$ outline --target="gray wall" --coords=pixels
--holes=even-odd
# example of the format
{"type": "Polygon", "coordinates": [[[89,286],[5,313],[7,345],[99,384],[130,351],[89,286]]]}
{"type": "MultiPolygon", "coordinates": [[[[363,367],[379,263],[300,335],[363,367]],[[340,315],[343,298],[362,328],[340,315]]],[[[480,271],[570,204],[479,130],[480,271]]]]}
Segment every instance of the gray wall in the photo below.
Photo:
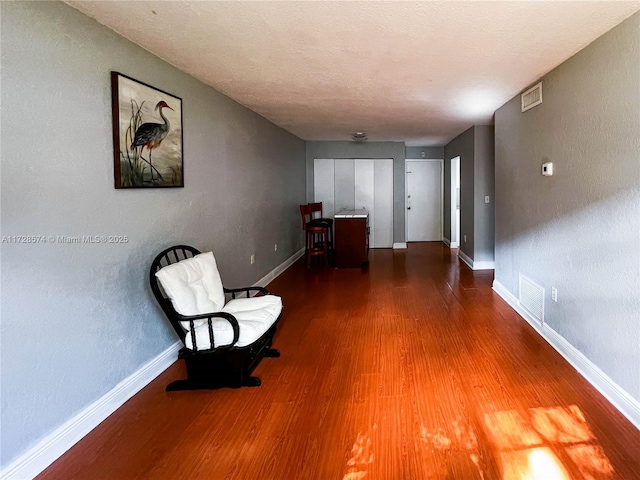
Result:
{"type": "Polygon", "coordinates": [[[254,283],[302,247],[298,207],[305,199],[305,143],[221,94],[181,72],[66,5],[46,2],[2,2],[2,98],[2,235],[127,235],[127,244],[2,244],[2,334],[1,341],[2,439],[1,462],[3,466],[177,341],[148,289],[147,271],[154,255],[171,244],[182,242],[215,251],[225,285],[254,283]],[[117,70],[183,98],[184,130],[185,188],[113,190],[110,72],[117,70]],[[250,265],[250,254],[256,254],[256,265],[250,265]]]}
{"type": "Polygon", "coordinates": [[[444,236],[451,240],[451,159],[460,156],[460,250],[475,262],[480,261],[494,261],[494,125],[475,125],[461,134],[444,147],[445,160],[444,189],[444,236]],[[484,196],[490,195],[490,203],[485,205],[484,196]]]}
{"type": "Polygon", "coordinates": [[[485,261],[494,262],[495,230],[494,206],[495,202],[494,193],[495,176],[494,167],[495,163],[494,140],[494,125],[476,125],[474,129],[474,236],[473,257],[474,262],[485,261]],[[485,203],[485,196],[490,196],[490,203],[485,203]]]}
{"type": "Polygon", "coordinates": [[[460,223],[460,250],[473,260],[474,242],[474,159],[475,154],[474,143],[474,127],[471,127],[445,146],[445,153],[444,204],[444,234],[446,238],[451,239],[451,159],[460,155],[460,223]],[[466,241],[463,239],[466,234],[466,241]]]}
{"type": "Polygon", "coordinates": [[[429,159],[444,159],[444,147],[405,147],[405,157],[408,159],[418,159],[422,158],[429,159]]]}
{"type": "Polygon", "coordinates": [[[640,133],[640,14],[636,14],[543,77],[543,104],[521,114],[519,97],[514,98],[496,112],[496,263],[495,278],[517,298],[519,272],[525,274],[546,288],[545,321],[633,397],[640,402],[640,133]],[[554,162],[554,176],[541,176],[541,163],[554,162]],[[558,287],[558,303],[551,302],[551,286],[558,287]]]}
{"type": "Polygon", "coordinates": [[[393,242],[405,242],[405,175],[404,171],[405,151],[405,146],[403,142],[368,142],[360,143],[344,141],[329,142],[325,141],[309,141],[306,146],[306,171],[307,197],[308,201],[313,201],[314,193],[314,158],[334,159],[343,158],[392,158],[394,166],[394,178],[393,185],[394,189],[393,228],[393,242]]]}

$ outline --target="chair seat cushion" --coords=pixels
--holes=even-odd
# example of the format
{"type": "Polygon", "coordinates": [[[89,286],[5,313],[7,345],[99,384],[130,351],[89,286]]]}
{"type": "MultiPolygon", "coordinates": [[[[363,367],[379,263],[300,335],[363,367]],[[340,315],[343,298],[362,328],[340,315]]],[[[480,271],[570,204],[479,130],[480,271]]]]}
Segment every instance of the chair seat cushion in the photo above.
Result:
{"type": "Polygon", "coordinates": [[[271,295],[258,296],[247,298],[232,299],[225,305],[222,311],[230,313],[236,316],[243,313],[254,311],[259,311],[273,315],[277,318],[282,310],[282,302],[281,297],[269,294],[271,295]]]}
{"type": "Polygon", "coordinates": [[[159,269],[155,274],[165,292],[170,299],[175,310],[179,313],[186,316],[202,314],[220,311],[226,303],[222,284],[213,252],[206,252],[159,269]]]}
{"type": "Polygon", "coordinates": [[[307,223],[309,224],[308,225],[314,226],[318,226],[331,227],[333,224],[333,219],[327,218],[316,218],[307,223]]]}
{"type": "MultiPolygon", "coordinates": [[[[282,301],[280,297],[275,295],[268,295],[248,298],[234,299],[229,301],[221,311],[234,315],[238,321],[239,327],[239,338],[236,344],[237,347],[243,347],[251,344],[260,338],[277,320],[282,310],[282,301]]],[[[233,330],[231,324],[224,319],[214,319],[212,323],[214,338],[214,345],[211,344],[207,320],[195,327],[196,343],[198,350],[203,350],[231,344],[233,340],[233,330]]],[[[187,348],[193,349],[193,345],[191,333],[186,333],[185,344],[187,348]]]]}

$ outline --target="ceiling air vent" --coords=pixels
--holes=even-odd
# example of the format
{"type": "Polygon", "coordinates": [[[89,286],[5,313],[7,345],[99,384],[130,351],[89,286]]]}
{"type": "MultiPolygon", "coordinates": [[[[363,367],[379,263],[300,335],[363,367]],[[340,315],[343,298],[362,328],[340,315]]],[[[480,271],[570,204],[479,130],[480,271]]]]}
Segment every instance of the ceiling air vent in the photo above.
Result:
{"type": "Polygon", "coordinates": [[[351,134],[352,140],[355,142],[361,143],[367,140],[367,134],[364,132],[355,132],[351,134]]]}
{"type": "Polygon", "coordinates": [[[521,95],[521,108],[523,112],[536,106],[542,103],[542,82],[540,82],[523,93],[521,95]]]}

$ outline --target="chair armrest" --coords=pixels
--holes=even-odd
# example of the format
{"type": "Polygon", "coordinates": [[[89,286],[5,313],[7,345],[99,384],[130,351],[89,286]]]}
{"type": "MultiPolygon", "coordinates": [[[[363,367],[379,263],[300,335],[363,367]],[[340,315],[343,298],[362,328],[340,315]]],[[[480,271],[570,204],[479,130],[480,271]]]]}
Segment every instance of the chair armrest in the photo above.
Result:
{"type": "Polygon", "coordinates": [[[247,297],[249,297],[251,291],[257,291],[265,295],[271,294],[266,288],[257,286],[250,286],[247,287],[231,289],[223,287],[225,293],[231,293],[232,300],[236,298],[236,294],[242,292],[246,293],[247,297]]]}
{"type": "Polygon", "coordinates": [[[233,340],[231,344],[223,347],[232,348],[237,343],[239,336],[239,325],[237,320],[234,315],[226,312],[216,312],[205,314],[189,316],[184,316],[176,312],[175,315],[179,322],[189,322],[190,326],[190,332],[193,347],[193,351],[198,351],[196,341],[196,337],[194,325],[194,321],[207,319],[210,342],[213,350],[215,344],[212,325],[213,318],[223,318],[231,324],[233,331],[233,340]]]}

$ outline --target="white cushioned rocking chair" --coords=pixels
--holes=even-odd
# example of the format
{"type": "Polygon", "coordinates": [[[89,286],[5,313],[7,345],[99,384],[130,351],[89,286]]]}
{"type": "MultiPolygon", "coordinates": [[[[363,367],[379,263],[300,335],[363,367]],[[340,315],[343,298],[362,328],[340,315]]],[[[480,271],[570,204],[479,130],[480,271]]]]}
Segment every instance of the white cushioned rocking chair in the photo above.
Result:
{"type": "Polygon", "coordinates": [[[169,248],[157,255],[152,264],[150,272],[150,283],[153,293],[184,345],[179,354],[179,359],[185,359],[188,379],[175,381],[167,386],[167,390],[211,389],[224,387],[259,386],[261,381],[250,374],[264,357],[280,357],[279,351],[271,348],[277,324],[281,316],[282,302],[280,297],[270,294],[266,288],[254,286],[234,289],[223,288],[213,252],[202,253],[191,246],[178,245],[169,248]],[[231,298],[227,303],[225,294],[230,294],[231,298]],[[258,296],[251,296],[251,292],[257,292],[258,296]]]}

